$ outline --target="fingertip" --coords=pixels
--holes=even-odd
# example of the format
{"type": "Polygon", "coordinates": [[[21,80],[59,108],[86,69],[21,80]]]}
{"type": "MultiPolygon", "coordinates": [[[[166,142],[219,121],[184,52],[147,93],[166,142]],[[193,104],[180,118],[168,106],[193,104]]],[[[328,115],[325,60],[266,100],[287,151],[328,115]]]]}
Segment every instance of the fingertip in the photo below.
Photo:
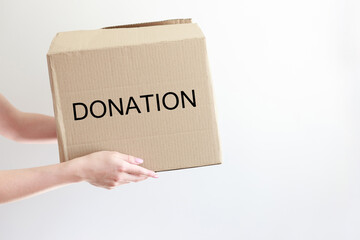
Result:
{"type": "Polygon", "coordinates": [[[153,171],[150,176],[153,178],[159,178],[158,174],[157,173],[153,171]]]}

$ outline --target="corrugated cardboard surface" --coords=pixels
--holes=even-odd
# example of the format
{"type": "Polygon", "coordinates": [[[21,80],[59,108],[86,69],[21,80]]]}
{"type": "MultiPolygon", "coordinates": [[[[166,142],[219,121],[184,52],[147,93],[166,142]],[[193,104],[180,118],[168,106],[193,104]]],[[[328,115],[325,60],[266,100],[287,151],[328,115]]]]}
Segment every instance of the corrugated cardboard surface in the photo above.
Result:
{"type": "MultiPolygon", "coordinates": [[[[204,36],[197,24],[179,22],[183,24],[172,24],[135,27],[117,28],[66,32],[57,34],[52,43],[47,56],[58,134],[60,160],[65,161],[100,150],[112,150],[136,156],[144,159],[144,167],[157,171],[194,167],[221,163],[221,158],[211,82],[204,36]],[[83,120],[74,120],[73,103],[84,103],[88,109],[95,100],[101,100],[106,106],[106,114],[100,118],[95,118],[90,114],[83,120]],[[174,110],[168,110],[161,104],[161,98],[168,92],[174,92],[179,98],[179,104],[174,110]],[[110,117],[108,101],[110,99],[119,106],[120,97],[125,111],[122,116],[115,109],[110,117]],[[194,90],[196,102],[196,108],[188,102],[181,103],[181,90],[191,98],[194,90]],[[125,113],[130,97],[134,99],[141,113],[134,108],[125,113]],[[149,99],[148,109],[144,98],[140,98],[140,95],[153,94],[149,99]],[[160,100],[160,111],[155,97],[158,93],[160,100]]],[[[93,105],[93,112],[98,115],[104,112],[103,104],[97,103],[93,105]]],[[[168,95],[165,102],[170,106],[176,105],[175,96],[168,95]]],[[[81,116],[81,105],[77,111],[81,116]]]]}

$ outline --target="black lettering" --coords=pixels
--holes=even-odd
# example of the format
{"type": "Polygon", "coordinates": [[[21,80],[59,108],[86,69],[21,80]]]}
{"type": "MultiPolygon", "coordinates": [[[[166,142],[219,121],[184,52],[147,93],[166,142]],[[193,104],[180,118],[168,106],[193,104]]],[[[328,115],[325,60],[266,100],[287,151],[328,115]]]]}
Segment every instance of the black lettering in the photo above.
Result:
{"type": "Polygon", "coordinates": [[[157,110],[160,111],[160,105],[159,94],[156,94],[157,110]]]}
{"type": "Polygon", "coordinates": [[[179,99],[177,95],[173,92],[168,92],[163,96],[162,100],[164,107],[169,110],[173,110],[177,107],[179,103],[179,99]],[[166,96],[170,95],[169,94],[173,95],[175,97],[176,101],[175,105],[172,107],[167,106],[166,103],[165,98],[166,100],[166,96]]]}
{"type": "Polygon", "coordinates": [[[106,113],[106,107],[105,103],[99,100],[95,100],[97,101],[92,102],[90,106],[90,112],[93,117],[98,118],[102,118],[106,113]],[[96,115],[93,111],[93,107],[95,104],[96,103],[100,103],[103,107],[103,113],[100,115],[96,115]]]}
{"type": "Polygon", "coordinates": [[[73,109],[74,119],[75,121],[80,120],[82,120],[86,118],[88,114],[88,110],[86,105],[83,103],[79,102],[77,103],[73,103],[73,109]],[[77,113],[76,110],[76,106],[83,106],[85,111],[85,112],[84,116],[80,117],[78,117],[76,113],[77,113]]]}
{"type": "Polygon", "coordinates": [[[148,99],[149,97],[153,97],[155,95],[151,94],[147,94],[149,95],[141,95],[140,98],[145,98],[146,104],[147,112],[150,112],[149,100],[148,99]]]}
{"type": "MultiPolygon", "coordinates": [[[[73,112],[74,120],[76,121],[85,119],[88,115],[89,111],[94,118],[101,118],[105,116],[107,112],[107,106],[109,109],[109,113],[110,117],[117,113],[124,116],[124,108],[123,102],[121,97],[117,105],[111,98],[107,100],[107,104],[100,100],[93,101],[89,107],[89,109],[85,103],[79,102],[73,103],[73,112]],[[99,104],[96,106],[94,105],[99,104]]],[[[195,91],[193,88],[191,91],[192,95],[187,95],[185,91],[180,91],[180,97],[175,92],[166,92],[163,96],[161,93],[162,99],[160,99],[160,94],[148,94],[139,96],[140,99],[145,99],[146,111],[149,112],[151,111],[151,104],[154,104],[149,99],[155,96],[156,100],[156,105],[157,111],[161,111],[161,105],[168,110],[172,110],[176,109],[179,105],[180,98],[181,98],[182,109],[183,107],[184,109],[186,104],[190,104],[191,106],[196,107],[196,102],[195,91]],[[169,95],[173,95],[169,101],[169,95]]],[[[129,97],[128,103],[126,108],[125,115],[128,115],[131,109],[136,109],[137,113],[141,113],[141,110],[133,97],[129,97]]],[[[143,105],[140,106],[143,107],[143,105]]]]}
{"type": "Polygon", "coordinates": [[[141,112],[136,103],[133,97],[130,97],[129,100],[127,107],[126,114],[127,116],[130,109],[134,109],[134,108],[139,112],[137,113],[141,113],[141,112]],[[130,106],[133,101],[133,105],[135,106],[130,106]]]}
{"type": "Polygon", "coordinates": [[[194,107],[196,107],[196,105],[195,92],[193,88],[192,93],[192,100],[193,98],[192,102],[189,97],[186,95],[184,91],[181,91],[181,98],[182,104],[182,108],[185,108],[184,98],[186,98],[190,104],[194,107]]]}
{"type": "Polygon", "coordinates": [[[108,99],[109,106],[109,110],[110,116],[113,116],[112,111],[112,106],[121,114],[119,115],[123,115],[123,109],[122,98],[119,98],[119,104],[120,108],[118,108],[114,102],[110,99],[108,99]]]}

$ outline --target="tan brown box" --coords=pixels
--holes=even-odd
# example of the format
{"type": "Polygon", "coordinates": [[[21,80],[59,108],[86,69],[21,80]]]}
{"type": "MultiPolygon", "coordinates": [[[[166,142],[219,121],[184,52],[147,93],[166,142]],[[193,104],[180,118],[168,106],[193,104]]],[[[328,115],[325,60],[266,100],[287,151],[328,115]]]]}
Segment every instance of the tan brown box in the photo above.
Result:
{"type": "Polygon", "coordinates": [[[204,35],[197,24],[193,23],[189,18],[156,22],[101,28],[103,29],[61,32],[56,35],[51,44],[47,57],[57,128],[60,160],[62,162],[100,150],[112,150],[142,158],[144,167],[157,171],[169,170],[217,164],[221,163],[221,157],[212,87],[204,35]]]}

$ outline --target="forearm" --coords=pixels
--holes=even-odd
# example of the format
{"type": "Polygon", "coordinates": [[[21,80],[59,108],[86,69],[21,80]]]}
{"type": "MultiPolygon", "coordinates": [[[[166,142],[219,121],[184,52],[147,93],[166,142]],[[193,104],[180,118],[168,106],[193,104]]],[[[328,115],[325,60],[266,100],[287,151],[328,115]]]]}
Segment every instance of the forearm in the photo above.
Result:
{"type": "Polygon", "coordinates": [[[27,197],[37,194],[62,186],[72,183],[83,181],[78,173],[78,169],[75,162],[70,161],[64,163],[40,167],[26,169],[12,170],[6,170],[0,171],[0,203],[3,203],[21,199],[27,197]]]}
{"type": "Polygon", "coordinates": [[[53,117],[41,114],[33,113],[18,112],[17,117],[16,141],[26,143],[54,143],[57,141],[56,128],[55,118],[53,117]]]}
{"type": "Polygon", "coordinates": [[[29,143],[53,143],[57,141],[56,129],[56,125],[55,118],[53,117],[35,113],[28,113],[20,111],[11,104],[4,96],[0,94],[0,135],[18,142],[29,143]]]}

